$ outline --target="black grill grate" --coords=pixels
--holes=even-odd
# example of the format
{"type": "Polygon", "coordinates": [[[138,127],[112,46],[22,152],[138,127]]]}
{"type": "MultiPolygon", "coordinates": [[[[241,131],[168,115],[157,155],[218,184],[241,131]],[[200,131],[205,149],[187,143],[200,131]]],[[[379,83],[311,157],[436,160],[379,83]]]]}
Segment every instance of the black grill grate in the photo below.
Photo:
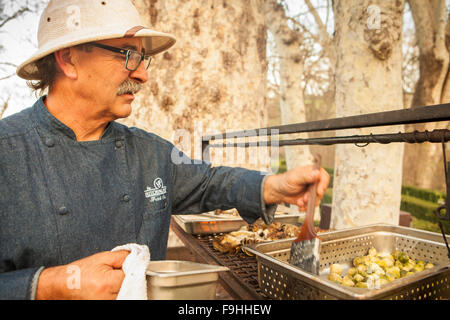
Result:
{"type": "Polygon", "coordinates": [[[213,242],[214,235],[207,235],[203,236],[197,235],[196,237],[203,248],[207,250],[209,254],[215,258],[219,264],[228,267],[234,276],[243,283],[245,284],[248,289],[252,290],[265,299],[268,299],[267,295],[260,289],[258,281],[258,266],[256,258],[253,256],[249,256],[241,251],[234,254],[228,254],[222,253],[214,249],[213,242]]]}

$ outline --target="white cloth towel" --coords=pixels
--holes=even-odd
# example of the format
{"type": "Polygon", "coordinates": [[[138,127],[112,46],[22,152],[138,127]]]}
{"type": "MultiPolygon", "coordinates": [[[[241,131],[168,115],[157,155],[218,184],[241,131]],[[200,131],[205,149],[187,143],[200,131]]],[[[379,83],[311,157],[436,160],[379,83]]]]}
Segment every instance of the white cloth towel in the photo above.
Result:
{"type": "Polygon", "coordinates": [[[150,258],[150,253],[148,247],[145,245],[140,245],[133,243],[131,243],[116,247],[111,251],[126,250],[130,251],[130,253],[125,260],[122,267],[125,277],[122,283],[121,287],[116,300],[147,300],[147,289],[146,272],[150,258]]]}

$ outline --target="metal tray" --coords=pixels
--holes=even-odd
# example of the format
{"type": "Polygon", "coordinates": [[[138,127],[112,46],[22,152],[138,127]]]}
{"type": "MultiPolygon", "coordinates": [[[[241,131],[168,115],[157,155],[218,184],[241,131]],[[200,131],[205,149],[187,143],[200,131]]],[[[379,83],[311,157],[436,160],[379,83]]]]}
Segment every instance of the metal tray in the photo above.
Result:
{"type": "Polygon", "coordinates": [[[218,272],[230,270],[226,267],[198,263],[186,261],[170,260],[163,261],[150,261],[146,272],[147,278],[147,294],[149,300],[210,300],[215,299],[218,276],[218,272]]]}
{"type": "MultiPolygon", "coordinates": [[[[221,218],[219,215],[217,218],[210,215],[174,215],[173,217],[175,222],[186,232],[190,234],[204,235],[228,232],[239,230],[242,227],[249,224],[239,217],[234,218],[226,217],[221,218]]],[[[299,213],[295,214],[276,214],[274,218],[274,222],[294,224],[298,224],[300,218],[305,216],[299,213]]]]}
{"type": "Polygon", "coordinates": [[[294,238],[275,241],[270,243],[264,243],[245,246],[245,250],[256,255],[258,266],[258,280],[260,288],[272,299],[308,299],[312,300],[327,299],[386,299],[401,300],[424,299],[450,299],[450,260],[441,234],[403,227],[381,224],[372,225],[330,232],[324,232],[319,235],[321,239],[319,276],[314,275],[288,263],[291,244],[294,238]],[[436,267],[391,282],[375,289],[367,289],[341,286],[327,279],[331,264],[338,263],[342,265],[345,273],[351,266],[351,262],[355,257],[365,255],[370,247],[375,247],[382,254],[390,253],[395,250],[405,251],[411,258],[431,261],[436,267]]]}

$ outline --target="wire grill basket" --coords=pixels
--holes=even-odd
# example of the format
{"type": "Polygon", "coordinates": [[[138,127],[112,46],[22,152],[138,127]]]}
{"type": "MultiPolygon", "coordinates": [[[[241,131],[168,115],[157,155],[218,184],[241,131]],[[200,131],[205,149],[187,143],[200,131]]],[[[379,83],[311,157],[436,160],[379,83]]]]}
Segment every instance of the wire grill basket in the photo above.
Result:
{"type": "Polygon", "coordinates": [[[450,299],[450,261],[447,255],[447,250],[440,234],[409,228],[380,224],[368,226],[324,233],[320,234],[321,242],[319,276],[308,273],[288,263],[292,239],[288,239],[265,243],[256,244],[245,247],[247,251],[256,256],[258,263],[258,280],[261,290],[272,299],[306,299],[310,300],[329,299],[392,299],[397,300],[450,299]],[[390,282],[377,288],[369,289],[342,286],[328,280],[330,266],[335,263],[340,263],[346,273],[355,257],[365,255],[370,247],[375,247],[380,254],[387,254],[399,249],[414,259],[432,262],[436,267],[390,282]]]}

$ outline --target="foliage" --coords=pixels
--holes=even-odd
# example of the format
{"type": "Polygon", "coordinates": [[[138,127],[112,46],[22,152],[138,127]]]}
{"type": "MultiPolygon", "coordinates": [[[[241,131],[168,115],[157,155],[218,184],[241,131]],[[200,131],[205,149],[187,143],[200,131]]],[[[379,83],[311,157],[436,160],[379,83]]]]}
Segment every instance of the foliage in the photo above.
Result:
{"type": "Polygon", "coordinates": [[[437,203],[445,202],[445,194],[442,192],[434,190],[429,190],[413,186],[403,185],[402,188],[402,194],[405,195],[425,200],[430,202],[437,203]]]}

